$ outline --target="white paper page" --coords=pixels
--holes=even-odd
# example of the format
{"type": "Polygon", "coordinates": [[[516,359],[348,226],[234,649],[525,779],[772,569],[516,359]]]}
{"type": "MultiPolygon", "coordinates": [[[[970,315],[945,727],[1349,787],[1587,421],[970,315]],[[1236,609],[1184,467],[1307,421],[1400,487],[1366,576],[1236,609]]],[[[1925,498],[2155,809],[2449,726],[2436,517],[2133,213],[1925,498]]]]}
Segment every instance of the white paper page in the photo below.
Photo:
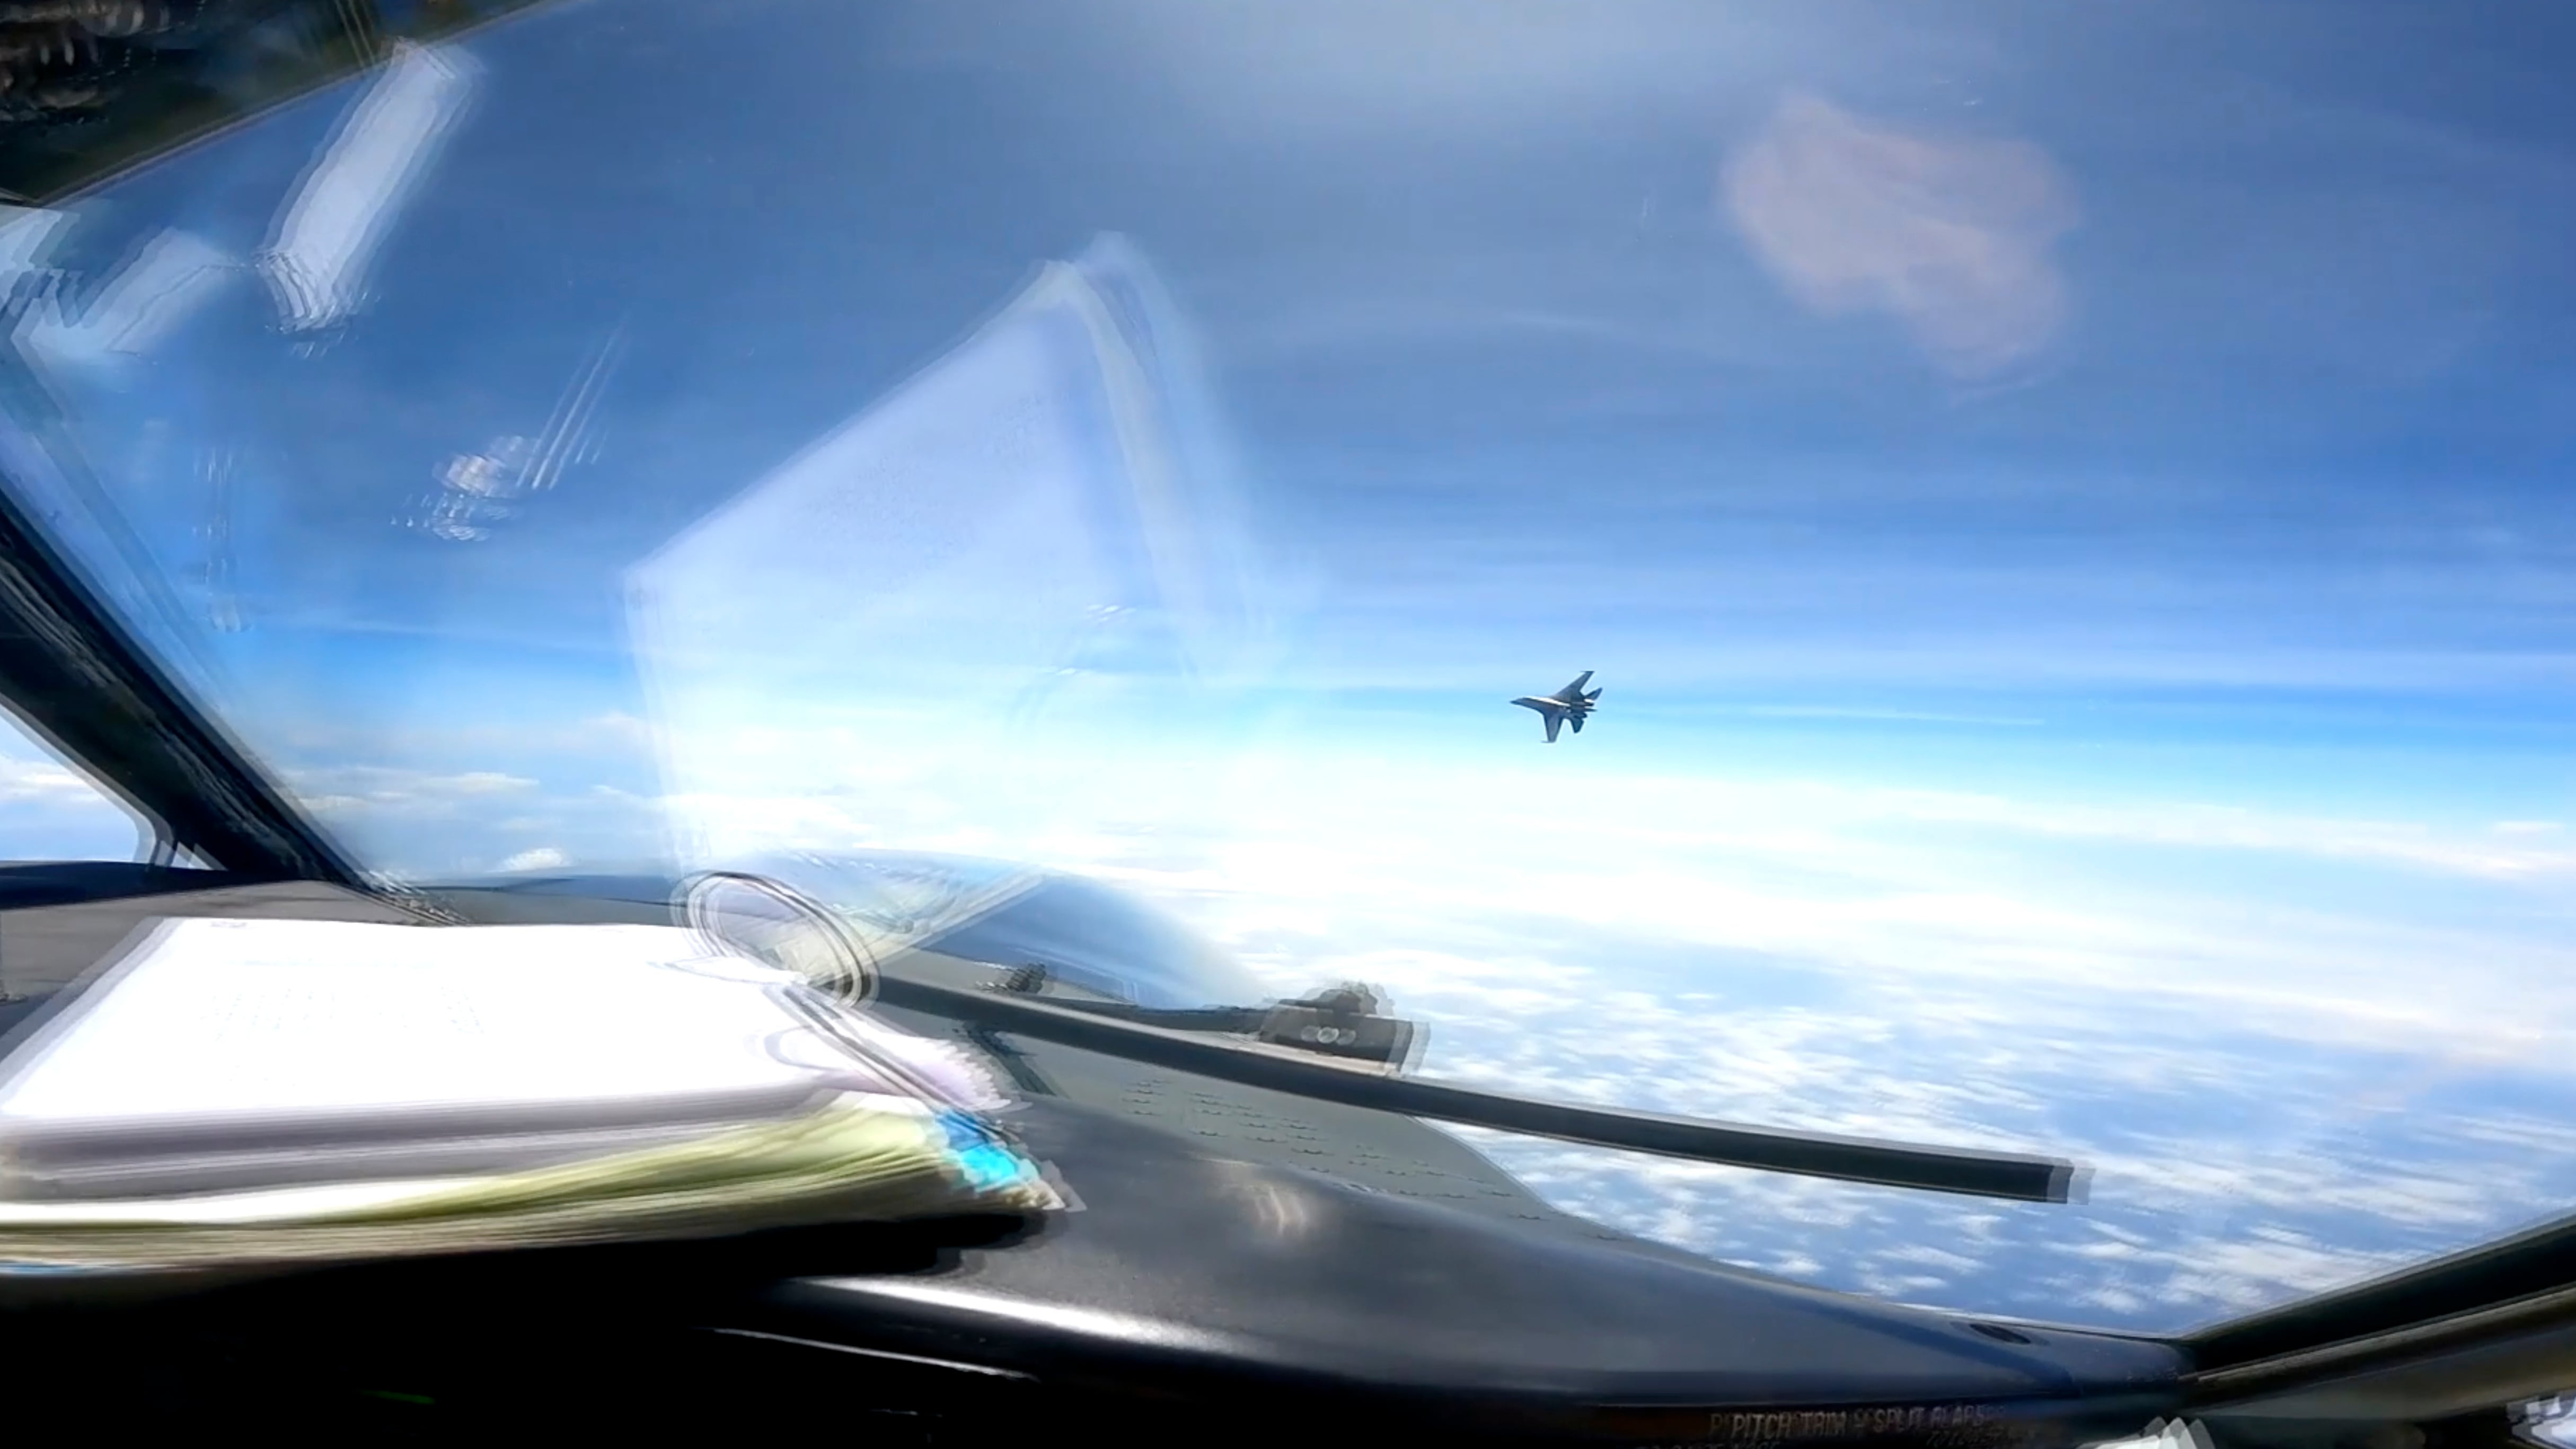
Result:
{"type": "Polygon", "coordinates": [[[115,977],[101,981],[47,1039],[29,1044],[29,1060],[0,1065],[0,1136],[14,1127],[434,1107],[489,1108],[647,1100],[725,1091],[827,1084],[826,1073],[855,1067],[839,1058],[765,992],[792,978],[743,959],[705,959],[695,935],[675,928],[538,926],[435,929],[362,923],[202,920],[177,921],[115,977]]]}

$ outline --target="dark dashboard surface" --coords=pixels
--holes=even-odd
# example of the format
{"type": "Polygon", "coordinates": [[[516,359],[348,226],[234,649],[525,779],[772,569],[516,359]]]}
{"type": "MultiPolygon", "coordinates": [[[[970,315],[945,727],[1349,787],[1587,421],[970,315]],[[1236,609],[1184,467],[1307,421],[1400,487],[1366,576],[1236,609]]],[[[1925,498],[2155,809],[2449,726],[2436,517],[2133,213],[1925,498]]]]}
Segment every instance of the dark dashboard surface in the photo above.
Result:
{"type": "Polygon", "coordinates": [[[1976,1323],[1785,1286],[1711,1265],[1691,1268],[1201,1151],[1152,1128],[1068,1103],[1031,1103],[1016,1125],[1077,1192],[1080,1208],[1031,1226],[970,1220],[787,1235],[755,1244],[346,1270],[129,1311],[108,1350],[100,1319],[68,1315],[20,1365],[84,1381],[146,1353],[182,1366],[167,1383],[241,1399],[252,1383],[395,1392],[463,1423],[477,1409],[516,1415],[532,1400],[627,1425],[644,1404],[676,1416],[826,1411],[948,1425],[953,1436],[877,1442],[1001,1442],[1006,1432],[1113,1432],[1112,1442],[1280,1442],[1329,1432],[1342,1441],[2076,1445],[2130,1434],[2175,1406],[2183,1357],[2174,1347],[2097,1335],[1976,1323]]]}
{"type": "Polygon", "coordinates": [[[1177,1369],[1238,1370],[1286,1382],[1343,1382],[1549,1410],[1657,1403],[1857,1405],[1892,1401],[2096,1400],[2095,1409],[2143,1422],[2182,1366],[2173,1349],[2116,1337],[1998,1325],[1872,1303],[1705,1263],[1689,1266],[1443,1206],[1359,1191],[1329,1176],[1240,1161],[1098,1111],[1040,1100],[1014,1116],[1025,1142],[1062,1171],[1083,1205],[1014,1248],[980,1253],[948,1280],[863,1275],[801,1279],[762,1296],[760,1326],[793,1325],[815,1335],[899,1332],[916,1347],[1044,1324],[1047,1362],[1126,1362],[1141,1348],[1177,1369]]]}

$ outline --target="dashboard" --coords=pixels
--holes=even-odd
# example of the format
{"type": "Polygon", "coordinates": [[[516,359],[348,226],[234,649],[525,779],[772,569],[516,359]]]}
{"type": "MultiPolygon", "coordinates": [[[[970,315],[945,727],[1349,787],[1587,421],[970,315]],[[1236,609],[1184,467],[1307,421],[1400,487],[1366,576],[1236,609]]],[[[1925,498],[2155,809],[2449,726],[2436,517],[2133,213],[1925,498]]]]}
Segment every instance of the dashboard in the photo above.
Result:
{"type": "MultiPolygon", "coordinates": [[[[768,1235],[682,1248],[544,1253],[340,1270],[128,1304],[22,1287],[14,1369],[27,1381],[172,1423],[344,1424],[378,1436],[487,1434],[535,1424],[746,1427],[785,1415],[870,1423],[877,1442],[988,1442],[1091,1428],[1124,1443],[1303,1438],[1615,1443],[2077,1443],[2128,1435],[2171,1407],[2188,1364],[2175,1346],[2114,1335],[1974,1320],[1831,1294],[1662,1249],[1555,1213],[1445,1133],[1353,1108],[1256,1100],[1254,1089],[1168,1072],[1161,1101],[1059,1049],[1040,1069],[1079,1088],[1027,1095],[1009,1125],[1065,1185],[1075,1209],[1038,1222],[978,1218],[768,1235]]],[[[156,889],[0,908],[0,982],[24,1020],[160,914],[388,919],[389,905],[329,886],[228,884],[194,890],[156,889]]],[[[560,895],[551,919],[618,914],[616,904],[560,895]]]]}

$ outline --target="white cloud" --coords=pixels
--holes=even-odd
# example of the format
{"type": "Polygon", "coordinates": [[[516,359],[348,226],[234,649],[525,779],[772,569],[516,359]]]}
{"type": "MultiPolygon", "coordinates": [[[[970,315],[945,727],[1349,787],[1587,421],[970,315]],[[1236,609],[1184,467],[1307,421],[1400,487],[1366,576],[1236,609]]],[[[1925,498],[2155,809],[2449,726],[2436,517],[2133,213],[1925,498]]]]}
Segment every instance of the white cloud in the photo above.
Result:
{"type": "Polygon", "coordinates": [[[648,721],[620,711],[610,711],[583,721],[571,737],[575,742],[585,743],[606,740],[637,748],[649,747],[654,739],[653,728],[648,721]]]}
{"type": "MultiPolygon", "coordinates": [[[[1929,822],[1985,825],[2037,834],[2098,838],[2209,849],[2272,851],[2337,858],[2387,860],[2447,873],[2507,878],[2546,874],[2576,877],[2576,850],[2504,846],[2474,830],[2443,831],[2423,824],[2349,819],[2298,818],[2237,807],[2200,804],[2111,807],[2040,805],[1989,797],[1924,792],[1885,796],[1891,814],[1929,822]]],[[[2551,834],[2557,827],[2547,822],[2505,822],[2492,827],[2493,833],[2521,837],[2551,834]]]]}
{"type": "Polygon", "coordinates": [[[550,847],[540,847],[518,853],[501,862],[498,868],[501,872],[511,873],[559,869],[569,864],[569,859],[563,851],[550,847]]]}
{"type": "Polygon", "coordinates": [[[1555,1011],[1498,1012],[1475,982],[1415,983],[1398,1003],[1433,1018],[1436,1063],[1462,1077],[1549,1095],[1866,1135],[2069,1153],[2097,1172],[2089,1206],[2004,1206],[1780,1177],[1462,1132],[1559,1205],[1749,1266],[1949,1306],[2062,1318],[2100,1316],[2170,1328],[2361,1278],[2402,1261],[2518,1226],[2576,1191],[2569,1153],[2525,1153],[2499,1164],[2492,1148],[2455,1145],[2492,1121],[2473,1106],[2348,1122],[2346,1094],[2377,1071],[2379,1061],[2243,1032],[2213,1041],[2186,1015],[2107,1000],[2083,1028],[2056,1027],[2033,1041],[2005,1021],[1942,1027],[1892,1002],[1803,1008],[1668,1003],[1663,1011],[1596,986],[1560,995],[1555,1011]]]}
{"type": "Polygon", "coordinates": [[[0,756],[0,801],[75,804],[95,802],[104,806],[108,803],[95,786],[74,771],[59,765],[0,756]]]}
{"type": "Polygon", "coordinates": [[[538,787],[536,779],[493,771],[438,772],[400,766],[329,766],[287,772],[287,782],[304,799],[318,807],[345,811],[371,808],[416,811],[452,811],[460,802],[495,795],[531,791],[538,787]]]}
{"type": "Polygon", "coordinates": [[[299,802],[308,812],[325,817],[341,817],[366,811],[371,803],[364,798],[341,794],[306,794],[299,797],[299,802]]]}
{"type": "MultiPolygon", "coordinates": [[[[506,758],[516,760],[545,755],[575,755],[592,764],[609,755],[647,760],[656,735],[649,722],[618,710],[573,721],[533,721],[516,715],[479,722],[468,719],[441,719],[433,726],[408,727],[378,720],[348,727],[317,719],[301,720],[278,731],[279,742],[303,759],[450,760],[506,758]]],[[[511,708],[525,708],[524,701],[514,701],[511,708]]]]}
{"type": "Polygon", "coordinates": [[[60,763],[5,712],[0,710],[0,859],[134,859],[144,838],[142,822],[122,803],[107,795],[84,776],[60,763]]]}
{"type": "Polygon", "coordinates": [[[2193,804],[2074,804],[1818,784],[1405,765],[1247,748],[1206,758],[1071,736],[1034,751],[1027,740],[956,737],[953,755],[902,729],[852,728],[702,740],[701,755],[739,762],[738,790],[662,802],[718,826],[720,851],[898,845],[1029,857],[1101,871],[1177,899],[1219,901],[1280,938],[1345,939],[1364,923],[1386,949],[1453,947],[1459,922],[1478,923],[1474,953],[1509,959],[1513,934],[1575,926],[1719,951],[1772,953],[1903,998],[1940,986],[2061,1002],[2084,993],[2136,995],[2239,1012],[2306,1039],[2412,1044],[2478,1038],[2537,1056],[2576,1018],[2570,948],[2528,915],[2442,925],[2367,877],[2327,907],[2288,905],[2236,880],[2230,855],[2274,855],[2485,881],[2500,889],[2564,892],[2571,857],[2476,828],[2308,818],[2193,804]],[[2085,842],[2166,847],[2183,873],[2150,888],[2059,845],[2085,842]],[[2440,962],[2448,990],[2422,990],[2429,962],[2440,962]]]}

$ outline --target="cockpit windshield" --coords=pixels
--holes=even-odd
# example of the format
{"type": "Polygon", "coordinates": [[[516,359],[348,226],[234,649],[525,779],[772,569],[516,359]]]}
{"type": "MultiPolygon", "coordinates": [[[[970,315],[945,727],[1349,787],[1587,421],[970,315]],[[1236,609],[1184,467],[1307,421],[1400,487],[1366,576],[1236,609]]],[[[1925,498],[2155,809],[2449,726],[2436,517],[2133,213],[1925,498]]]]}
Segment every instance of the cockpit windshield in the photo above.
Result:
{"type": "MultiPolygon", "coordinates": [[[[75,116],[0,141],[7,347],[0,349],[0,472],[15,503],[283,793],[376,877],[410,883],[773,867],[885,933],[998,968],[1044,963],[1144,1007],[1359,979],[1429,1028],[1425,1075],[1636,1110],[2075,1157],[2094,1170],[2087,1204],[2006,1206],[1477,1137],[1476,1145],[1562,1207],[1763,1271],[1968,1309],[2170,1330],[2278,1302],[2482,1239],[2576,1205],[2576,957],[2570,949],[2576,397],[2576,102],[2564,81],[2576,11],[2377,3],[2103,6],[1111,0],[582,0],[578,3],[159,7],[158,56],[232,48],[163,84],[191,140],[145,165],[67,173],[75,116]],[[357,10],[376,18],[292,83],[262,79],[357,10]]],[[[55,767],[34,746],[1,760],[0,794],[55,767]]]]}

